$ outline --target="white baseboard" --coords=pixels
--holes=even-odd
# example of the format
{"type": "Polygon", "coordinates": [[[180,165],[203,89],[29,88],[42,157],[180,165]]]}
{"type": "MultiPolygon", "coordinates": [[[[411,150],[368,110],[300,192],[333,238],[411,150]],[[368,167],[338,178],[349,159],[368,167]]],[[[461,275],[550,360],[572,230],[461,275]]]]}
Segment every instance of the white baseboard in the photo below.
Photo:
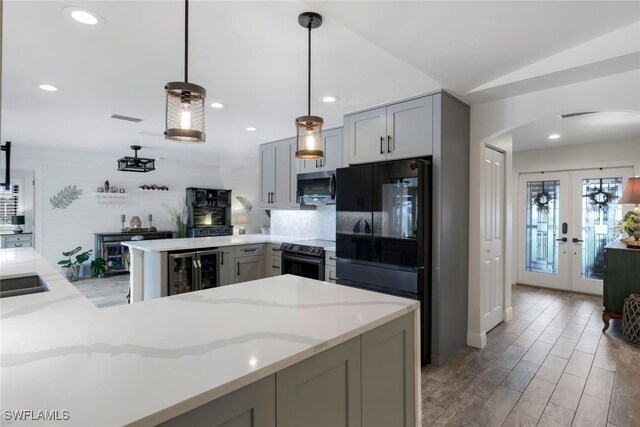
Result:
{"type": "Polygon", "coordinates": [[[486,333],[482,333],[480,334],[472,332],[468,332],[467,335],[467,345],[472,346],[470,347],[482,348],[486,346],[486,333]]]}
{"type": "Polygon", "coordinates": [[[513,310],[511,306],[504,311],[504,315],[503,317],[505,322],[507,322],[507,323],[511,321],[513,317],[513,310]]]}

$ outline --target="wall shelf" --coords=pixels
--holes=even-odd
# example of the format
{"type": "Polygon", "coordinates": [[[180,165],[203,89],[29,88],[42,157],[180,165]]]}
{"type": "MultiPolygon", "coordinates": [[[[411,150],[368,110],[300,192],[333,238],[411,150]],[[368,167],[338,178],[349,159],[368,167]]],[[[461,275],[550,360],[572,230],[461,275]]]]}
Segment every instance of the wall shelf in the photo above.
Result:
{"type": "Polygon", "coordinates": [[[110,193],[102,192],[104,193],[96,192],[91,193],[96,199],[96,205],[104,207],[114,207],[123,206],[125,199],[129,197],[131,193],[110,193]]]}

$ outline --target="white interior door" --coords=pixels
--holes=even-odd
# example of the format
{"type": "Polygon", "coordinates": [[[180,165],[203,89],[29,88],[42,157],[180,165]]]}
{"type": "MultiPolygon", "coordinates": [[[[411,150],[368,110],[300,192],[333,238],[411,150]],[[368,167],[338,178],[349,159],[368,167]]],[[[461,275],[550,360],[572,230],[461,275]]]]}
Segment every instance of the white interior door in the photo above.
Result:
{"type": "Polygon", "coordinates": [[[520,175],[519,185],[518,282],[527,284],[601,295],[604,270],[604,247],[613,237],[613,227],[620,219],[624,213],[616,202],[622,194],[626,182],[633,172],[632,168],[609,168],[520,175]]]}
{"type": "Polygon", "coordinates": [[[624,214],[623,206],[616,203],[621,196],[627,181],[633,172],[632,168],[613,168],[607,169],[572,171],[572,213],[571,256],[572,273],[571,278],[571,287],[572,291],[602,295],[603,290],[604,264],[604,247],[613,236],[612,229],[624,214]]]}
{"type": "Polygon", "coordinates": [[[570,181],[569,172],[550,172],[533,174],[521,174],[519,181],[519,223],[518,238],[519,245],[518,258],[518,283],[536,285],[558,289],[570,290],[570,250],[569,235],[570,200],[569,193],[570,181]]]}
{"type": "Polygon", "coordinates": [[[488,331],[503,321],[504,285],[503,239],[504,227],[504,181],[505,173],[504,154],[488,147],[484,147],[483,180],[481,202],[481,210],[483,229],[483,247],[481,265],[482,283],[484,288],[482,292],[483,322],[483,330],[488,331]]]}

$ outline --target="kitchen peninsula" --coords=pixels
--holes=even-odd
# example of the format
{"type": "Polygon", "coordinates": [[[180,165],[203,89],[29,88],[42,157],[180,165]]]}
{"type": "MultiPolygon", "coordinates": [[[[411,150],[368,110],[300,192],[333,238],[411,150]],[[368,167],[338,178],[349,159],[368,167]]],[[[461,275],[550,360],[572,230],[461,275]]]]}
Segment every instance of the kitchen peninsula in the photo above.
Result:
{"type": "MultiPolygon", "coordinates": [[[[36,273],[47,284],[48,292],[0,299],[2,324],[1,369],[2,409],[12,411],[58,411],[59,421],[49,420],[46,425],[169,425],[219,425],[233,419],[239,426],[247,416],[258,426],[330,425],[335,426],[420,425],[420,388],[417,348],[419,306],[414,301],[288,275],[102,309],[96,308],[31,248],[0,250],[1,280],[36,273]]],[[[31,418],[21,422],[12,420],[12,426],[43,424],[31,418]]]]}
{"type": "MultiPolygon", "coordinates": [[[[168,254],[190,251],[197,251],[220,250],[220,263],[214,267],[222,270],[220,274],[225,277],[235,275],[234,258],[252,255],[260,257],[268,250],[263,250],[262,245],[267,244],[281,245],[281,243],[300,240],[299,238],[288,236],[279,236],[260,234],[253,235],[170,239],[122,242],[122,245],[127,246],[130,252],[130,288],[131,302],[137,302],[166,296],[170,295],[168,279],[168,254]]],[[[263,267],[260,262],[257,269],[257,274],[248,274],[246,279],[238,281],[250,280],[265,277],[263,267]]],[[[235,282],[226,280],[217,285],[226,285],[235,282]]],[[[237,267],[239,274],[243,267],[239,263],[237,267]]]]}

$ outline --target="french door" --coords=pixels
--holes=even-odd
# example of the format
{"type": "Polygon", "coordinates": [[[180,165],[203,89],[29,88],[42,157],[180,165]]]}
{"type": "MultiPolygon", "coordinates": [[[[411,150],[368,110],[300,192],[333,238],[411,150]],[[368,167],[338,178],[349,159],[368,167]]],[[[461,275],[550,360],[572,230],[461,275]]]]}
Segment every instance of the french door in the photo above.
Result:
{"type": "Polygon", "coordinates": [[[520,174],[519,186],[518,282],[528,284],[594,294],[602,294],[602,281],[604,274],[604,247],[608,241],[614,238],[613,229],[624,213],[616,202],[621,196],[627,180],[633,173],[632,168],[610,168],[528,174],[520,174]]]}

